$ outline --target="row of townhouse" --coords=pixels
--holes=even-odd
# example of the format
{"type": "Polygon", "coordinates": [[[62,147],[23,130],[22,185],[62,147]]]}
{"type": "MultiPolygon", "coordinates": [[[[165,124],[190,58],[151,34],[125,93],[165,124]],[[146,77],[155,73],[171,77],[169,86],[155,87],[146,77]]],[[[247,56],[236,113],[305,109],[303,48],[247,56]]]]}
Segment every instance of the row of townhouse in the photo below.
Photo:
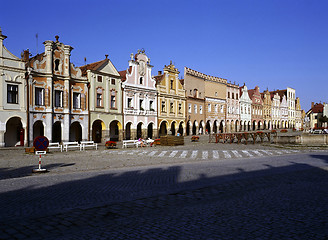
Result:
{"type": "Polygon", "coordinates": [[[186,104],[187,108],[186,117],[186,134],[195,134],[225,132],[252,131],[261,130],[269,130],[281,128],[291,128],[300,129],[303,127],[304,113],[300,105],[300,99],[296,97],[295,89],[288,87],[285,90],[265,91],[261,93],[258,85],[253,89],[248,89],[246,85],[240,86],[233,83],[229,83],[226,79],[215,77],[201,73],[186,67],[184,74],[184,84],[186,91],[186,104]]]}
{"type": "Polygon", "coordinates": [[[110,140],[119,141],[123,139],[154,138],[168,134],[176,135],[178,133],[184,135],[280,128],[301,127],[299,98],[295,99],[295,90],[289,87],[285,90],[260,93],[259,88],[248,90],[245,84],[241,87],[235,84],[228,83],[226,79],[210,76],[185,67],[184,72],[184,79],[179,79],[179,72],[172,62],[155,76],[152,75],[152,65],[144,50],[140,50],[135,54],[131,54],[127,69],[118,72],[106,54],[104,60],[78,67],[74,66],[70,58],[73,48],[60,42],[57,35],[54,41],[44,41],[44,53],[32,56],[28,50],[23,51],[21,58],[15,56],[7,50],[3,43],[6,38],[0,30],[0,146],[31,146],[35,137],[43,135],[53,142],[91,140],[100,143],[110,140]]]}

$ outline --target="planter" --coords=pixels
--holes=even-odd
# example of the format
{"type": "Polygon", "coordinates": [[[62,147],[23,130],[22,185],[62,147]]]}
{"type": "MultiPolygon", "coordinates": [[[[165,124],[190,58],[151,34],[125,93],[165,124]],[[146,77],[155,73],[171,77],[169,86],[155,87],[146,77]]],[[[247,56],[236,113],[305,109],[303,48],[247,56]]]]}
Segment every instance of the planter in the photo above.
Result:
{"type": "Polygon", "coordinates": [[[107,149],[112,148],[116,148],[117,144],[115,141],[107,141],[105,144],[106,148],[109,148],[107,149]]]}

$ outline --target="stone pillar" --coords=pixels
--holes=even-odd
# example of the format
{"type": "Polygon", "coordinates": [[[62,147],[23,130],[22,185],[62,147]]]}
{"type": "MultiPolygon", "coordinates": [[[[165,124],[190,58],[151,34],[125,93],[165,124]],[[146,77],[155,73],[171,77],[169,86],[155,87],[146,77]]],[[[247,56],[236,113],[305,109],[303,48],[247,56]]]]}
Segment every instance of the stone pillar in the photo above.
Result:
{"type": "Polygon", "coordinates": [[[46,72],[48,73],[52,73],[52,59],[53,61],[52,52],[52,47],[53,41],[45,41],[44,43],[45,47],[46,61],[46,72]]]}
{"type": "Polygon", "coordinates": [[[62,128],[61,127],[62,133],[62,141],[64,142],[68,142],[69,140],[69,130],[71,122],[70,120],[70,116],[69,114],[65,114],[63,119],[62,122],[61,126],[62,128]]]}
{"type": "Polygon", "coordinates": [[[137,129],[132,129],[131,127],[131,140],[132,140],[136,139],[137,135],[137,129]]]}
{"type": "Polygon", "coordinates": [[[64,70],[64,76],[69,76],[70,74],[70,53],[73,48],[72,47],[68,45],[64,45],[64,55],[65,53],[63,66],[64,70]]]}
{"type": "Polygon", "coordinates": [[[123,129],[119,129],[119,137],[118,141],[122,141],[123,139],[123,129]]]}
{"type": "Polygon", "coordinates": [[[52,114],[47,114],[46,118],[44,120],[45,125],[44,128],[44,134],[48,139],[51,143],[52,139],[52,131],[53,125],[53,121],[52,117],[53,118],[52,114]]]}
{"type": "Polygon", "coordinates": [[[6,128],[6,123],[0,123],[0,147],[4,147],[5,145],[5,141],[4,136],[6,128]]]}

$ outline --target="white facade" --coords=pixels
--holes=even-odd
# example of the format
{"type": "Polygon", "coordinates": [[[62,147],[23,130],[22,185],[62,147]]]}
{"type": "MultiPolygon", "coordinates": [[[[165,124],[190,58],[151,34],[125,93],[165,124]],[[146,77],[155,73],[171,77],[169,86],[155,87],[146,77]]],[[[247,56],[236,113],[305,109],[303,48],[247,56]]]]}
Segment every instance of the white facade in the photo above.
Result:
{"type": "Polygon", "coordinates": [[[296,98],[296,93],[295,89],[288,87],[287,88],[287,97],[288,115],[288,126],[289,128],[293,128],[295,126],[296,112],[295,104],[296,98]]]}
{"type": "Polygon", "coordinates": [[[154,138],[157,131],[157,97],[156,82],[154,78],[152,77],[151,72],[153,66],[150,65],[150,60],[144,52],[140,50],[134,57],[131,53],[131,59],[129,62],[129,66],[128,70],[120,72],[122,78],[123,100],[123,105],[124,139],[137,139],[141,137],[144,138],[154,138]]]}
{"type": "Polygon", "coordinates": [[[244,86],[240,88],[240,97],[239,101],[240,107],[240,117],[241,125],[243,126],[243,130],[246,131],[248,130],[248,126],[252,125],[251,124],[252,108],[251,110],[252,102],[252,101],[249,96],[247,87],[245,84],[244,86]]]}
{"type": "Polygon", "coordinates": [[[328,103],[324,103],[323,106],[324,104],[323,112],[323,116],[324,116],[328,117],[328,103]]]}
{"type": "Polygon", "coordinates": [[[283,95],[283,96],[280,103],[280,128],[288,128],[288,113],[289,115],[288,108],[288,104],[287,100],[286,95],[283,95]]]}
{"type": "Polygon", "coordinates": [[[280,95],[277,93],[275,93],[272,98],[271,112],[272,116],[272,125],[274,129],[279,127],[280,125],[280,118],[281,114],[280,107],[280,95]]]}
{"type": "Polygon", "coordinates": [[[226,98],[227,109],[226,116],[227,128],[227,132],[241,131],[240,130],[240,125],[239,121],[240,119],[240,114],[239,109],[240,111],[239,100],[239,86],[231,83],[227,83],[227,89],[226,87],[227,93],[226,92],[227,100],[226,98]]]}
{"type": "Polygon", "coordinates": [[[25,70],[25,65],[24,61],[15,56],[7,50],[3,43],[6,36],[2,35],[1,27],[0,29],[0,104],[0,147],[9,146],[25,145],[27,141],[26,135],[27,137],[26,93],[25,70]]]}

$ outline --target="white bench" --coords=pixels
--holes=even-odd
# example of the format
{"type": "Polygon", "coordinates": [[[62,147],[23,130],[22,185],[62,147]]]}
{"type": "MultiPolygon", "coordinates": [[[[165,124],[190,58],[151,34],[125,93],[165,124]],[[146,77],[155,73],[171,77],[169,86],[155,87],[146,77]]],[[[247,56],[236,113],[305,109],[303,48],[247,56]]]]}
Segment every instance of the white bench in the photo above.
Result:
{"type": "Polygon", "coordinates": [[[61,153],[62,152],[63,148],[61,144],[57,142],[53,143],[49,143],[48,149],[60,149],[61,153]]]}
{"type": "Polygon", "coordinates": [[[134,146],[132,147],[136,146],[138,149],[138,147],[141,143],[137,140],[123,140],[122,143],[122,145],[123,143],[122,148],[127,148],[129,146],[134,146]]]}
{"type": "Polygon", "coordinates": [[[81,141],[81,147],[84,151],[85,149],[85,147],[95,147],[97,151],[97,143],[94,143],[94,141],[81,141]]]}
{"type": "Polygon", "coordinates": [[[63,149],[66,150],[67,153],[68,148],[79,148],[81,152],[81,145],[77,142],[63,142],[63,149]]]}

